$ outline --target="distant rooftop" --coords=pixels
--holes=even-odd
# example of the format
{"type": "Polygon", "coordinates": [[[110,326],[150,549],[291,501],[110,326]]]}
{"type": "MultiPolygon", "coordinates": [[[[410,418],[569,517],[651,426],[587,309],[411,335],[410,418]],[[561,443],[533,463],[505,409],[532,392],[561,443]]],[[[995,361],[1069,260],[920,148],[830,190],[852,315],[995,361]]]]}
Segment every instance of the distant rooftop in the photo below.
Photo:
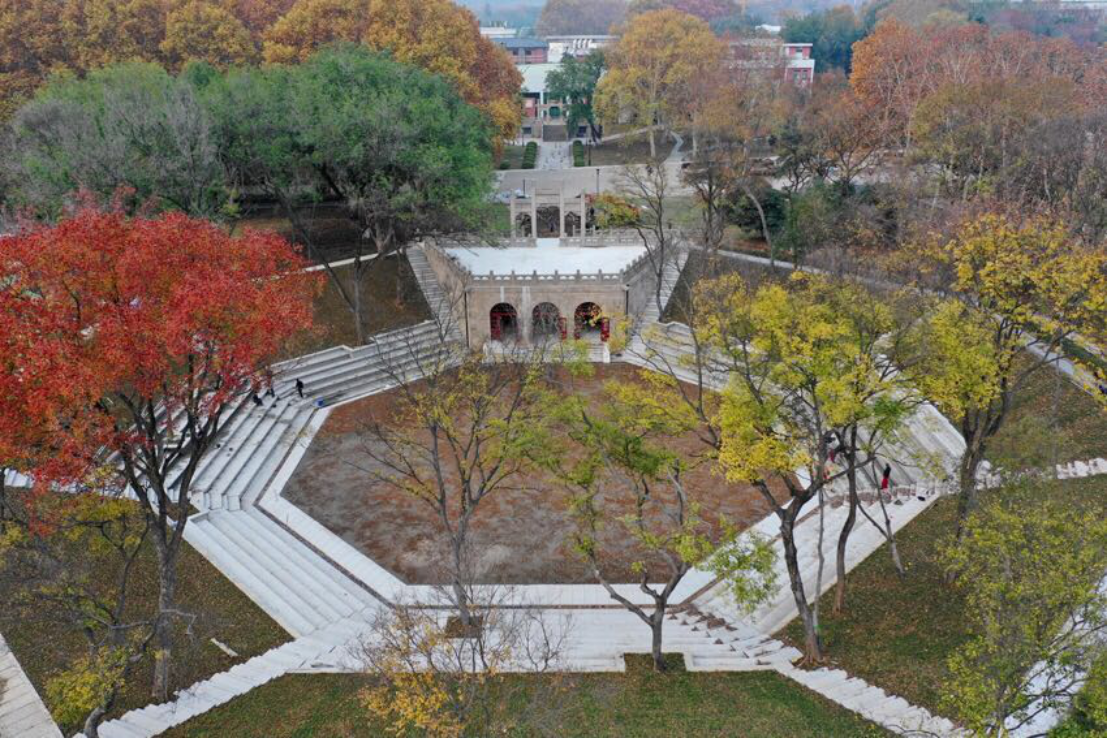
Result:
{"type": "Polygon", "coordinates": [[[510,38],[518,35],[518,29],[505,26],[481,26],[480,31],[481,35],[487,38],[493,39],[502,38],[510,38]]]}
{"type": "Polygon", "coordinates": [[[541,48],[546,49],[550,47],[547,41],[535,38],[493,38],[492,40],[504,47],[508,49],[526,49],[541,48]]]}

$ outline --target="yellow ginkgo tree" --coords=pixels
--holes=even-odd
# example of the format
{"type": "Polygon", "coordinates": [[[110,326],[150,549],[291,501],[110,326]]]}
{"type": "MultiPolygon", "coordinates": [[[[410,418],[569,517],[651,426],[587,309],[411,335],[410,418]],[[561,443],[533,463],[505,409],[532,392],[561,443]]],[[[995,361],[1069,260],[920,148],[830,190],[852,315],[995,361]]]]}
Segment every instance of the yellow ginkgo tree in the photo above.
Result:
{"type": "Polygon", "coordinates": [[[1080,245],[1060,222],[1038,217],[1020,223],[1001,215],[989,214],[966,221],[949,240],[932,238],[917,249],[925,274],[941,292],[926,321],[918,324],[917,355],[909,370],[920,388],[959,429],[967,444],[959,466],[959,532],[976,504],[977,473],[993,439],[1007,419],[1014,398],[1025,389],[1028,379],[1044,368],[1072,369],[1075,377],[1099,378],[1088,391],[1107,407],[1107,394],[1102,392],[1103,368],[1082,362],[1079,356],[1062,357],[1068,343],[1081,337],[1101,341],[1107,328],[1107,252],[1080,245]]]}
{"type": "Polygon", "coordinates": [[[605,382],[600,402],[594,404],[578,392],[569,392],[550,409],[558,427],[571,453],[544,454],[542,462],[554,479],[571,493],[570,509],[576,525],[571,544],[609,596],[648,625],[652,633],[651,653],[655,671],[664,671],[663,628],[672,595],[688,573],[697,567],[712,570],[727,587],[740,607],[752,609],[775,592],[774,553],[768,542],[754,534],[739,538],[727,520],[718,521],[723,534],[712,537],[701,513],[702,496],[688,477],[695,467],[709,460],[680,451],[680,439],[694,432],[701,423],[691,408],[677,397],[673,377],[644,371],[636,381],[612,380],[605,382]],[[648,605],[636,601],[614,584],[610,567],[617,554],[631,557],[630,567],[639,591],[646,596],[648,605]],[[617,532],[616,538],[601,535],[607,528],[617,532]]]}
{"type": "Polygon", "coordinates": [[[809,501],[821,500],[832,484],[873,460],[873,445],[858,445],[832,466],[832,450],[844,430],[862,427],[892,432],[907,416],[907,408],[887,370],[880,365],[880,345],[856,324],[866,319],[862,312],[845,310],[841,301],[828,299],[835,291],[849,289],[816,277],[798,274],[786,284],[768,283],[755,290],[734,274],[700,285],[696,294],[698,329],[711,350],[711,359],[728,378],[715,420],[721,434],[717,462],[729,481],[751,483],[763,496],[779,520],[779,530],[792,593],[805,630],[805,659],[810,662],[822,660],[817,608],[811,603],[798,559],[796,528],[809,501]]]}

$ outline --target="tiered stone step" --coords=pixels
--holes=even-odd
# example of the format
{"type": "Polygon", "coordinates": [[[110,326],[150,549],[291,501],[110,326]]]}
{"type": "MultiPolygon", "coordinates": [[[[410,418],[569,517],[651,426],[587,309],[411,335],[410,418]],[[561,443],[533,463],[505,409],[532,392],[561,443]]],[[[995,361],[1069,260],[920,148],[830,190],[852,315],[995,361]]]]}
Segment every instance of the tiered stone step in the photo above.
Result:
{"type": "Polygon", "coordinates": [[[309,636],[298,638],[181,691],[173,702],[155,704],[126,713],[120,718],[102,723],[99,732],[100,737],[143,737],[156,736],[189,719],[204,713],[276,678],[289,672],[307,670],[335,649],[345,645],[355,638],[364,623],[363,619],[354,618],[343,620],[309,636]]]}
{"type": "Polygon", "coordinates": [[[310,404],[288,397],[271,401],[267,406],[244,409],[232,418],[216,447],[204,461],[192,487],[193,498],[200,510],[221,509],[237,510],[244,502],[248,504],[271,478],[289,448],[296,443],[315,410],[310,404]]]}
{"type": "Polygon", "coordinates": [[[233,512],[215,511],[193,517],[186,529],[186,539],[293,636],[306,635],[379,604],[375,597],[256,507],[233,512]]]}
{"type": "MultiPolygon", "coordinates": [[[[561,668],[570,671],[621,671],[625,668],[624,655],[629,654],[650,654],[653,633],[648,626],[634,614],[621,607],[571,611],[564,615],[570,620],[561,668]]],[[[687,669],[695,671],[740,671],[772,669],[787,664],[792,655],[787,648],[738,649],[731,643],[703,630],[689,617],[683,614],[669,614],[663,628],[663,650],[667,653],[682,653],[687,669]]]]}
{"type": "MultiPolygon", "coordinates": [[[[750,614],[737,609],[725,587],[717,586],[696,600],[695,605],[701,612],[731,623],[745,623],[759,633],[773,633],[798,615],[791,591],[781,542],[777,539],[773,544],[777,557],[775,565],[778,587],[776,594],[750,614]]],[[[812,505],[809,516],[797,525],[796,534],[799,566],[809,598],[814,597],[818,570],[818,509],[812,505]]],[[[833,508],[828,506],[824,512],[825,535],[823,545],[824,566],[823,573],[823,592],[829,590],[836,582],[835,561],[838,533],[848,513],[847,506],[833,508]]],[[[847,571],[871,554],[885,542],[883,534],[863,516],[859,515],[850,538],[846,561],[847,571]]],[[[886,507],[895,532],[932,503],[937,495],[920,501],[917,497],[903,498],[900,504],[891,504],[886,507]]],[[[773,537],[778,530],[773,517],[768,517],[759,527],[759,533],[773,537]]],[[[865,506],[872,517],[880,522],[883,515],[876,503],[865,506]]]]}
{"type": "Polygon", "coordinates": [[[917,737],[950,736],[965,736],[966,732],[947,719],[932,714],[925,709],[911,704],[902,698],[888,693],[858,678],[852,677],[843,670],[825,669],[812,670],[790,669],[783,673],[808,688],[878,724],[902,736],[917,737]]]}
{"type": "Polygon", "coordinates": [[[669,615],[670,622],[679,628],[682,638],[690,646],[686,652],[686,667],[692,671],[780,670],[790,668],[793,661],[803,656],[799,651],[752,629],[746,625],[732,626],[719,619],[706,616],[693,609],[669,615]],[[709,648],[691,644],[694,639],[709,643],[709,648]]]}
{"type": "Polygon", "coordinates": [[[423,246],[412,246],[407,251],[408,259],[417,281],[432,312],[439,325],[445,328],[451,339],[460,343],[464,341],[457,318],[454,313],[451,297],[444,291],[427,258],[423,246]]]}
{"type": "Polygon", "coordinates": [[[394,386],[400,381],[416,377],[431,364],[450,360],[452,345],[442,343],[436,323],[430,322],[380,335],[373,342],[355,350],[339,347],[312,355],[300,363],[279,365],[275,385],[276,398],[264,397],[259,407],[248,396],[226,423],[213,449],[202,462],[192,485],[192,502],[200,510],[233,510],[253,504],[261,495],[294,445],[304,438],[313,414],[319,407],[340,400],[348,400],[394,386]],[[295,379],[304,382],[306,397],[301,400],[295,390],[295,379]]]}
{"type": "Polygon", "coordinates": [[[0,635],[0,737],[62,737],[61,733],[34,687],[2,637],[0,635]]]}
{"type": "Polygon", "coordinates": [[[649,300],[640,318],[641,324],[645,326],[659,321],[664,308],[666,308],[674,290],[679,282],[680,276],[687,259],[687,253],[682,251],[677,254],[675,259],[666,265],[662,273],[660,299],[662,310],[659,310],[656,300],[649,300]]]}

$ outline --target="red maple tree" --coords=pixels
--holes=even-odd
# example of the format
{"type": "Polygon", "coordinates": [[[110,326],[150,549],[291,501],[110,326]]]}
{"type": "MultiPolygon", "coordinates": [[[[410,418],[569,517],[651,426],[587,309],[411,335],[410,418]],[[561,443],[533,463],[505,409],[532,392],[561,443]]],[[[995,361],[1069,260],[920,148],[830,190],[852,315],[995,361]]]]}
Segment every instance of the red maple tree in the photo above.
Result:
{"type": "Polygon", "coordinates": [[[154,694],[163,699],[168,696],[176,565],[188,514],[189,495],[194,473],[235,402],[268,382],[267,367],[288,339],[311,326],[313,298],[320,285],[294,246],[274,234],[250,231],[235,237],[215,225],[179,214],[130,218],[120,210],[83,207],[53,226],[27,226],[19,235],[0,240],[0,352],[0,391],[4,392],[0,421],[0,465],[33,467],[37,481],[71,480],[81,472],[106,466],[117,477],[116,486],[132,490],[151,525],[160,578],[154,694]]]}

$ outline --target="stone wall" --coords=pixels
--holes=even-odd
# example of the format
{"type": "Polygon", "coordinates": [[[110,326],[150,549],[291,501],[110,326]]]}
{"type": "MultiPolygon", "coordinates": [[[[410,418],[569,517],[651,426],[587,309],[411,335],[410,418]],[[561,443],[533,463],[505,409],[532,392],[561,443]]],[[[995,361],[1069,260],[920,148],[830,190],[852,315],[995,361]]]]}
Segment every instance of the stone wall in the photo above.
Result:
{"type": "Polygon", "coordinates": [[[595,303],[606,313],[624,314],[626,310],[627,289],[621,281],[594,281],[563,279],[555,282],[500,281],[471,283],[465,301],[466,328],[470,347],[478,347],[491,338],[491,311],[497,304],[506,303],[515,309],[520,330],[519,340],[529,344],[532,338],[532,319],[534,308],[541,303],[551,303],[557,307],[560,316],[565,318],[568,331],[572,334],[576,308],[585,301],[595,303]]]}

